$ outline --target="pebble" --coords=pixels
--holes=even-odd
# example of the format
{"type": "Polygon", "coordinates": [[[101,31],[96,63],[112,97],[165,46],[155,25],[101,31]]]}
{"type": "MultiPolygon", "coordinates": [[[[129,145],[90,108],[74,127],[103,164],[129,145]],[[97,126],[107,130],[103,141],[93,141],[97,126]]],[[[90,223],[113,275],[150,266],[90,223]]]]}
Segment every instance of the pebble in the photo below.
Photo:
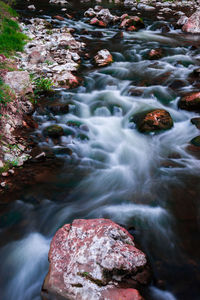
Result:
{"type": "Polygon", "coordinates": [[[9,176],[8,172],[3,172],[1,175],[4,177],[8,177],[9,176]]]}

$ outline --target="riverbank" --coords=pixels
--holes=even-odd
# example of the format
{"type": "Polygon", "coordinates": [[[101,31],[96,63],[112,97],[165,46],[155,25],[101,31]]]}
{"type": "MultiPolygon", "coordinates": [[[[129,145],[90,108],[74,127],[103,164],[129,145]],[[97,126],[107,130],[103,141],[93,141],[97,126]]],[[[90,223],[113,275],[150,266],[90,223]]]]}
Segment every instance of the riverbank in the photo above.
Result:
{"type": "MultiPolygon", "coordinates": [[[[5,56],[2,49],[0,60],[0,69],[2,94],[0,103],[1,107],[1,117],[0,121],[1,131],[0,168],[1,179],[0,188],[3,189],[10,187],[8,183],[13,180],[7,177],[13,177],[15,167],[22,167],[25,161],[38,157],[40,160],[40,153],[36,150],[36,157],[33,153],[33,147],[37,146],[31,136],[31,132],[37,128],[37,124],[32,118],[35,108],[41,103],[37,103],[38,99],[46,96],[52,93],[55,88],[61,87],[67,89],[76,87],[80,84],[81,79],[72,74],[79,68],[80,62],[80,57],[79,55],[84,47],[84,43],[80,43],[74,39],[69,28],[66,27],[61,29],[55,28],[54,25],[43,19],[33,18],[29,20],[30,24],[18,23],[16,18],[12,19],[15,12],[9,13],[10,7],[3,4],[1,8],[7,15],[6,20],[13,22],[19,32],[24,38],[26,42],[9,50],[5,44],[4,46],[5,56]]],[[[5,19],[2,15],[2,23],[5,19]]]]}
{"type": "MultiPolygon", "coordinates": [[[[33,103],[30,102],[31,95],[33,95],[32,85],[28,73],[19,68],[15,56],[18,51],[22,51],[28,37],[20,31],[18,20],[17,13],[2,1],[0,1],[0,81],[0,141],[1,145],[0,150],[0,176],[5,177],[13,175],[14,171],[13,166],[21,166],[30,156],[30,143],[28,135],[28,132],[34,128],[34,122],[31,116],[34,109],[33,103]]],[[[1,177],[1,188],[5,188],[5,183],[1,177]]]]}

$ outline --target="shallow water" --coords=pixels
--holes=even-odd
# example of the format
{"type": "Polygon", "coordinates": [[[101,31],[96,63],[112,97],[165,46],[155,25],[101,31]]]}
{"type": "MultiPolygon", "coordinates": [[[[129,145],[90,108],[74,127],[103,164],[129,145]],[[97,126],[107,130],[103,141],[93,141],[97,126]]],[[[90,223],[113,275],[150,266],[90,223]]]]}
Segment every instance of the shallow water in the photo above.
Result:
{"type": "MultiPolygon", "coordinates": [[[[186,150],[189,141],[200,133],[189,120],[198,114],[177,109],[177,103],[183,92],[197,89],[189,79],[189,75],[198,64],[199,49],[191,46],[198,45],[198,39],[183,35],[172,27],[169,33],[162,34],[160,28],[169,23],[156,21],[145,17],[146,29],[135,33],[125,33],[123,40],[116,40],[112,38],[118,31],[117,27],[105,28],[101,38],[89,33],[83,36],[82,29],[86,28],[90,31],[103,31],[86,24],[84,18],[57,23],[58,27],[67,25],[76,29],[76,37],[88,41],[93,52],[105,48],[111,51],[115,62],[110,66],[96,70],[89,61],[84,61],[81,72],[84,78],[84,85],[72,91],[58,90],[53,99],[47,99],[48,105],[52,101],[63,103],[70,103],[70,114],[56,115],[40,109],[33,114],[39,125],[38,130],[32,134],[40,147],[54,152],[63,165],[55,171],[55,176],[51,179],[51,169],[47,176],[22,189],[15,202],[7,205],[1,221],[1,247],[0,256],[1,260],[0,279],[2,300],[39,300],[41,286],[48,269],[48,253],[50,240],[58,228],[76,218],[91,218],[106,217],[126,226],[135,237],[137,242],[148,256],[152,268],[153,278],[151,286],[142,291],[146,298],[156,300],[199,299],[200,291],[199,286],[200,278],[199,271],[200,247],[199,230],[199,178],[200,160],[186,150]],[[139,133],[130,119],[133,114],[155,108],[163,108],[169,111],[174,121],[174,126],[171,130],[158,134],[147,135],[139,133]],[[65,131],[65,135],[57,143],[49,138],[48,142],[43,135],[44,128],[51,124],[60,124],[65,131]],[[150,49],[161,47],[166,55],[158,61],[148,61],[147,54],[150,49]],[[78,121],[78,126],[70,127],[68,121],[78,121]],[[184,84],[177,87],[176,80],[181,80],[184,84]],[[67,149],[71,149],[73,154],[69,157],[67,149]]],[[[49,20],[55,12],[48,9],[43,17],[49,20]]]]}

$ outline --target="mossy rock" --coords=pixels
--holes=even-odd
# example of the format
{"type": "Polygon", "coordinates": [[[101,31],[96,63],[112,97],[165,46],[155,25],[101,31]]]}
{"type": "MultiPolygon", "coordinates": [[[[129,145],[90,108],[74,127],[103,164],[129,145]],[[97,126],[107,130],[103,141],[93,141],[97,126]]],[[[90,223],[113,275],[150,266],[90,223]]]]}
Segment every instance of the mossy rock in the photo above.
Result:
{"type": "Polygon", "coordinates": [[[195,146],[198,147],[200,147],[200,136],[197,136],[191,140],[190,143],[195,146]]]}
{"type": "Polygon", "coordinates": [[[68,126],[80,128],[81,125],[83,125],[83,123],[79,121],[73,120],[69,120],[67,123],[68,126]]]}
{"type": "Polygon", "coordinates": [[[68,128],[66,129],[64,129],[64,135],[67,136],[75,136],[76,135],[76,131],[72,129],[68,128]]]}
{"type": "Polygon", "coordinates": [[[58,125],[53,125],[46,127],[43,132],[45,136],[48,136],[52,138],[57,138],[63,135],[64,135],[64,131],[62,127],[58,125]]]}
{"type": "Polygon", "coordinates": [[[86,135],[81,133],[77,135],[77,138],[81,140],[89,140],[89,137],[86,135]]]}
{"type": "Polygon", "coordinates": [[[179,100],[178,106],[181,110],[182,109],[189,111],[200,111],[200,92],[193,92],[195,93],[191,93],[183,97],[179,100]]]}

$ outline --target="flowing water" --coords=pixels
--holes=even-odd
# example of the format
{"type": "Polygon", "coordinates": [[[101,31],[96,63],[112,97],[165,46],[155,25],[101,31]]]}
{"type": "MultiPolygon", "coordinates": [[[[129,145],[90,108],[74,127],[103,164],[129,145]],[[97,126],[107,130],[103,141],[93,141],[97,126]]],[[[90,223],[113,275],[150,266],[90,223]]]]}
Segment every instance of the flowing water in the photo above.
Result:
{"type": "MultiPolygon", "coordinates": [[[[47,110],[38,109],[33,116],[40,126],[33,134],[41,149],[52,150],[61,163],[55,172],[53,164],[48,174],[44,178],[23,189],[15,201],[7,205],[5,212],[1,217],[0,283],[2,300],[39,300],[41,286],[48,269],[48,253],[50,241],[56,230],[64,224],[70,222],[75,218],[109,218],[127,227],[135,237],[137,242],[148,256],[152,269],[153,278],[151,286],[141,291],[146,298],[155,300],[200,299],[200,278],[199,269],[200,265],[199,212],[199,185],[200,163],[199,159],[187,151],[187,145],[192,138],[200,133],[189,120],[197,114],[177,109],[177,103],[183,92],[197,90],[189,79],[189,75],[199,62],[198,38],[181,34],[165,21],[156,21],[149,17],[145,18],[146,28],[135,33],[125,33],[123,40],[113,38],[118,31],[117,27],[102,29],[96,29],[85,23],[81,7],[79,11],[80,18],[58,22],[57,26],[67,25],[76,29],[76,37],[87,42],[92,52],[105,48],[111,51],[115,63],[105,68],[97,69],[87,60],[83,62],[82,73],[84,85],[74,90],[58,90],[52,99],[47,99],[44,105],[54,102],[70,104],[70,112],[66,114],[53,114],[47,110]],[[174,121],[174,126],[171,130],[158,134],[147,135],[139,133],[130,119],[133,114],[155,108],[163,108],[169,111],[174,121]],[[63,126],[65,134],[58,142],[46,140],[42,133],[45,126],[56,124],[63,126]],[[147,53],[153,48],[162,48],[165,54],[161,60],[152,61],[147,58],[147,53]],[[167,25],[171,26],[169,32],[165,34],[161,33],[162,27],[167,25]],[[89,34],[82,34],[83,29],[87,29],[89,34]],[[73,155],[68,155],[70,148],[73,155]],[[98,31],[104,33],[99,36],[98,31]]],[[[42,17],[50,20],[55,11],[48,10],[42,17]]]]}

